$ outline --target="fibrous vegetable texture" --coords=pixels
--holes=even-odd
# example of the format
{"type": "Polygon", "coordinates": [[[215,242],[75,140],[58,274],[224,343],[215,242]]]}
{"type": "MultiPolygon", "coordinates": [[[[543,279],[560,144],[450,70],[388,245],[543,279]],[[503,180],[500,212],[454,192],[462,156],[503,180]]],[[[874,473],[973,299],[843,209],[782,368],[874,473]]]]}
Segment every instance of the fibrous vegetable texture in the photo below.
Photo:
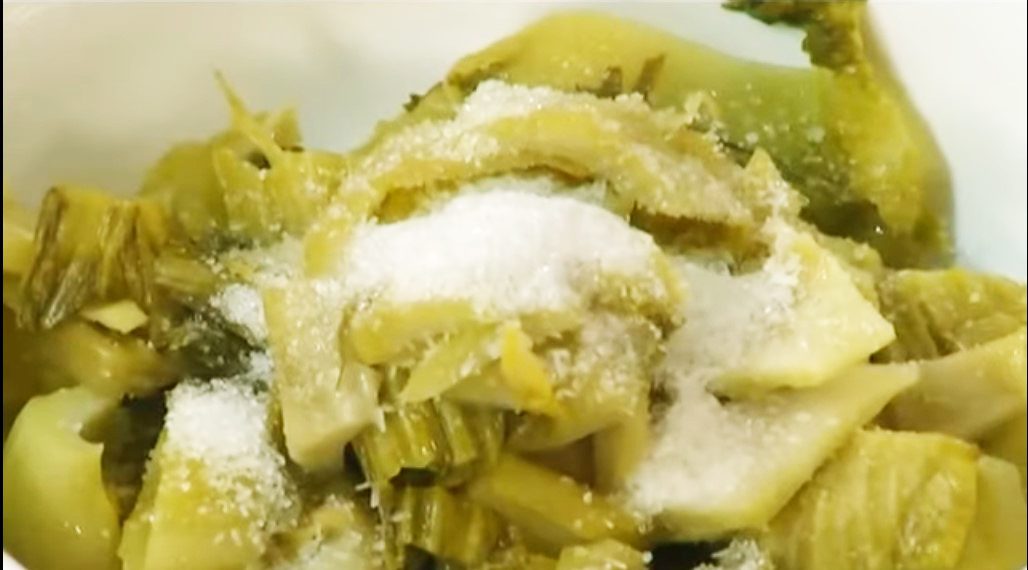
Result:
{"type": "Polygon", "coordinates": [[[635,23],[591,13],[555,14],[466,58],[356,149],[334,152],[306,148],[293,110],[253,113],[219,75],[232,118],[225,132],[171,148],[149,172],[136,196],[116,198],[92,187],[60,186],[49,191],[37,217],[4,198],[4,547],[31,569],[520,569],[887,570],[1012,569],[1025,560],[1025,286],[1002,277],[949,267],[945,178],[930,138],[873,51],[863,4],[741,0],[729,6],[772,24],[801,27],[812,66],[790,69],[737,59],[635,23]]]}

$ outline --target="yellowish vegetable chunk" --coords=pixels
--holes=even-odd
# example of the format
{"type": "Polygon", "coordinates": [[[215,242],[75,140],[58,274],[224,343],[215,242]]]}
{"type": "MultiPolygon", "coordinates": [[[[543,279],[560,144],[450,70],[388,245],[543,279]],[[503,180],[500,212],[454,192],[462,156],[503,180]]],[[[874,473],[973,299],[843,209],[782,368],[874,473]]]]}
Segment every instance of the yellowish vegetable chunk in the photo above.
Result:
{"type": "Polygon", "coordinates": [[[643,511],[655,515],[670,540],[706,540],[724,537],[734,531],[762,529],[829,457],[847,441],[853,431],[874,418],[891,398],[914,383],[918,372],[913,365],[865,366],[854,368],[830,382],[811,388],[771,393],[762,398],[721,404],[715,397],[687,384],[680,386],[677,400],[667,412],[668,416],[659,427],[649,454],[630,477],[627,488],[632,501],[643,511]]]}
{"type": "Polygon", "coordinates": [[[777,387],[802,387],[813,386],[832,379],[845,369],[861,362],[896,338],[892,327],[862,295],[838,260],[806,234],[796,234],[785,247],[791,263],[799,263],[798,278],[793,304],[786,319],[761,338],[756,339],[757,346],[745,352],[739,364],[729,364],[729,370],[714,381],[712,387],[713,391],[731,396],[751,395],[777,387]]]}
{"type": "Polygon", "coordinates": [[[1005,461],[982,455],[977,461],[977,501],[975,515],[964,545],[963,553],[954,570],[1010,570],[1023,567],[1026,561],[1026,537],[1028,533],[1028,509],[1023,496],[1019,496],[1020,476],[1016,467],[1005,461]]]}
{"type": "Polygon", "coordinates": [[[882,351],[880,358],[891,361],[900,361],[935,358],[943,356],[1012,334],[1025,327],[1028,317],[1025,285],[1003,277],[956,268],[941,270],[904,270],[893,272],[880,281],[878,287],[884,315],[895,325],[897,340],[882,351]]]}
{"type": "Polygon", "coordinates": [[[80,385],[87,387],[94,392],[116,398],[125,395],[141,396],[151,394],[177,378],[178,366],[174,358],[158,352],[146,342],[136,337],[103,331],[99,328],[77,319],[71,320],[48,330],[32,332],[19,327],[5,309],[4,322],[4,370],[5,384],[18,382],[32,393],[45,393],[60,387],[80,385]]]}
{"type": "Polygon", "coordinates": [[[92,307],[88,307],[82,310],[81,315],[83,319],[102,325],[106,328],[123,334],[127,334],[139,328],[147,323],[148,316],[134,301],[126,299],[92,307]]]}
{"type": "Polygon", "coordinates": [[[268,546],[271,535],[287,527],[294,520],[299,504],[291,481],[285,473],[285,461],[271,441],[268,398],[239,380],[214,380],[207,383],[188,382],[178,385],[169,395],[165,426],[155,450],[151,453],[139,498],[125,525],[118,553],[126,570],[155,570],[248,568],[256,566],[268,546]]]}
{"type": "Polygon", "coordinates": [[[1026,479],[1026,470],[1028,470],[1027,448],[1026,443],[1028,428],[1028,417],[1024,412],[1020,415],[1000,426],[984,436],[980,444],[985,452],[1009,462],[1017,467],[1021,475],[1022,495],[1025,491],[1026,479]]]}
{"type": "Polygon", "coordinates": [[[646,570],[646,558],[643,553],[615,540],[607,539],[588,545],[580,545],[565,547],[561,552],[557,563],[556,570],[646,570]]]}
{"type": "Polygon", "coordinates": [[[495,327],[484,326],[472,326],[446,336],[428,349],[425,354],[412,369],[406,384],[399,395],[400,401],[418,402],[437,396],[461,381],[477,372],[492,359],[490,353],[495,353],[496,336],[495,327]]]}
{"type": "Polygon", "coordinates": [[[570,478],[530,463],[513,455],[504,454],[494,468],[471,482],[467,492],[472,499],[494,510],[537,540],[557,551],[563,546],[592,542],[611,537],[634,546],[641,543],[642,520],[609,499],[576,483],[570,478]]]}
{"type": "Polygon", "coordinates": [[[630,414],[619,423],[595,433],[593,439],[594,469],[597,489],[603,492],[613,492],[623,489],[633,473],[649,452],[652,438],[650,422],[649,402],[647,398],[639,398],[630,414]]]}
{"type": "Polygon", "coordinates": [[[555,404],[548,416],[522,415],[512,432],[510,444],[516,449],[530,451],[559,447],[604,429],[632,420],[636,413],[648,405],[649,374],[651,362],[658,350],[659,330],[646,319],[639,317],[625,317],[611,313],[596,313],[587,318],[570,349],[555,349],[548,354],[549,366],[553,373],[555,404]]]}
{"type": "Polygon", "coordinates": [[[795,570],[821,570],[825,568],[873,570],[952,568],[959,560],[975,516],[977,484],[976,449],[957,439],[941,435],[878,431],[859,431],[845,448],[822,469],[772,522],[769,531],[761,540],[778,566],[795,570]]]}
{"type": "Polygon", "coordinates": [[[319,471],[341,467],[344,446],[377,416],[380,379],[377,372],[357,361],[344,361],[341,355],[339,331],[342,320],[342,309],[313,284],[299,281],[282,288],[270,289],[264,292],[264,309],[268,331],[268,339],[275,364],[274,395],[281,409],[285,443],[291,458],[307,470],[319,471]]]}
{"type": "Polygon", "coordinates": [[[943,432],[974,442],[1002,424],[1026,412],[1026,343],[1025,328],[1018,332],[941,358],[920,362],[920,380],[915,386],[901,394],[885,409],[884,417],[889,425],[898,429],[943,432]]]}
{"type": "Polygon", "coordinates": [[[499,366],[501,375],[507,385],[521,403],[522,408],[531,412],[555,414],[552,373],[548,370],[544,361],[532,352],[532,340],[515,324],[508,324],[501,329],[499,366]]]}
{"type": "Polygon", "coordinates": [[[120,531],[116,505],[105,489],[101,469],[102,444],[88,442],[83,435],[105,418],[117,406],[117,399],[98,396],[82,387],[62,390],[32,399],[19,414],[5,443],[3,457],[3,541],[5,549],[31,570],[64,570],[71,566],[85,570],[113,570],[119,567],[116,552],[120,531]]]}

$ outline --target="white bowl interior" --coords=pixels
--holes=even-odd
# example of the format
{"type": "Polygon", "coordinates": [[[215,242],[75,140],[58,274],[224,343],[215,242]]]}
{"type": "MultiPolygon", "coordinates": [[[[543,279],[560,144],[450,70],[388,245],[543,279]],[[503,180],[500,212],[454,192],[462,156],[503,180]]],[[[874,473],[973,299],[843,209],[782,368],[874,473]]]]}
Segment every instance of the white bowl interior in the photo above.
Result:
{"type": "MultiPolygon", "coordinates": [[[[313,145],[343,150],[363,140],[377,120],[395,114],[410,93],[424,91],[460,56],[483,46],[552,10],[586,7],[616,12],[741,55],[784,64],[803,64],[797,34],[769,28],[707,2],[671,3],[372,3],[328,4],[159,3],[153,4],[4,4],[3,71],[3,153],[5,181],[19,197],[33,204],[55,182],[81,182],[125,193],[134,190],[145,168],[173,141],[203,137],[224,125],[228,114],[212,79],[215,68],[223,71],[253,107],[298,106],[307,140],[313,145]]],[[[879,32],[903,83],[932,128],[948,160],[955,191],[960,262],[1026,279],[1025,2],[884,2],[871,4],[879,32]]]]}

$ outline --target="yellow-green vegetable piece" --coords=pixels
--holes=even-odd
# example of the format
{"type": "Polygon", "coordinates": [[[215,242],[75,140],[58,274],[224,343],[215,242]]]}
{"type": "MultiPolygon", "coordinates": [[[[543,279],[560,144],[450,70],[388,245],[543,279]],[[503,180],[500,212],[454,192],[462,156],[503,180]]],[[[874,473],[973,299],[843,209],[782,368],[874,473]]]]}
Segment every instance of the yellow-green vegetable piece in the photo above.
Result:
{"type": "Polygon", "coordinates": [[[600,491],[610,493],[623,489],[633,473],[649,452],[652,439],[648,398],[639,398],[630,414],[618,423],[593,434],[593,457],[596,488],[600,491]]]}
{"type": "Polygon", "coordinates": [[[561,447],[523,454],[520,456],[530,462],[567,476],[582,484],[592,487],[596,484],[594,452],[594,437],[586,437],[561,447]]]}
{"type": "Polygon", "coordinates": [[[371,570],[381,567],[381,555],[375,552],[375,543],[379,538],[372,516],[363,506],[351,498],[332,494],[302,518],[297,527],[278,537],[277,542],[289,553],[269,566],[274,570],[337,570],[350,568],[371,570]]]}
{"type": "Polygon", "coordinates": [[[632,419],[639,409],[648,405],[649,373],[651,362],[658,351],[660,332],[651,322],[641,317],[625,317],[611,313],[596,313],[587,318],[574,341],[571,349],[556,349],[549,354],[556,400],[553,410],[546,416],[528,414],[520,417],[511,435],[511,446],[519,450],[530,451],[559,447],[599,431],[632,419]]]}
{"type": "Polygon", "coordinates": [[[800,265],[794,302],[784,322],[776,326],[752,349],[746,351],[740,363],[730,366],[729,371],[716,379],[710,387],[716,392],[731,396],[747,396],[778,387],[811,387],[832,379],[845,369],[862,362],[896,337],[892,327],[862,295],[838,260],[807,234],[796,234],[786,248],[791,262],[800,265]]]}
{"type": "Polygon", "coordinates": [[[343,340],[348,351],[365,364],[374,365],[398,359],[413,349],[415,343],[445,332],[457,330],[470,323],[476,322],[476,316],[470,304],[458,301],[435,301],[398,306],[392,304],[378,303],[353,315],[345,324],[343,340]]]}
{"type": "Polygon", "coordinates": [[[126,299],[83,309],[80,314],[84,320],[99,324],[106,328],[122,334],[127,334],[145,325],[149,319],[147,315],[133,300],[126,299]]]}
{"type": "Polygon", "coordinates": [[[1028,533],[1028,509],[1023,496],[1019,495],[1021,479],[1016,467],[1008,462],[983,455],[977,461],[977,501],[975,515],[965,543],[961,559],[953,570],[1012,570],[1024,566],[1026,559],[1026,537],[1028,533]]]}
{"type": "MultiPolygon", "coordinates": [[[[491,554],[490,558],[478,566],[478,570],[556,570],[556,560],[548,556],[535,551],[527,547],[524,543],[524,537],[508,528],[508,537],[503,541],[508,544],[502,544],[491,554]]],[[[442,566],[443,570],[459,570],[459,568],[452,568],[448,566],[442,566]]]]}
{"type": "Polygon", "coordinates": [[[1017,467],[1021,475],[1022,493],[1024,495],[1028,468],[1028,455],[1026,443],[1028,428],[1028,417],[1024,412],[1020,415],[1000,426],[984,436],[980,442],[982,449],[989,454],[1009,462],[1017,467]]]}
{"type": "MultiPolygon", "coordinates": [[[[546,107],[523,117],[503,118],[485,129],[502,144],[503,152],[513,155],[512,164],[497,168],[498,172],[535,167],[547,167],[581,177],[593,177],[608,181],[622,202],[653,214],[739,225],[749,222],[745,208],[736,196],[733,186],[739,173],[724,156],[713,150],[703,153],[685,153],[675,146],[675,137],[692,138],[698,136],[684,131],[679,133],[661,124],[645,105],[599,100],[583,95],[566,96],[568,103],[546,107]]],[[[487,83],[481,89],[491,89],[487,83]]],[[[691,138],[693,144],[702,144],[691,138]]]]}
{"type": "Polygon", "coordinates": [[[394,525],[395,539],[399,545],[416,546],[440,559],[474,567],[484,561],[496,546],[502,529],[501,521],[493,511],[472,502],[462,495],[455,494],[438,486],[426,487],[408,487],[399,490],[396,505],[389,516],[390,524],[394,525]]]}
{"type": "Polygon", "coordinates": [[[671,111],[654,114],[641,98],[609,100],[582,93],[576,94],[490,82],[481,84],[450,121],[416,123],[380,139],[354,161],[353,172],[357,175],[342,185],[346,192],[365,196],[359,207],[378,207],[394,194],[421,188],[439,188],[492,175],[536,169],[553,170],[578,180],[594,178],[608,182],[614,195],[613,208],[627,215],[634,207],[655,214],[747,226],[752,222],[749,212],[735,192],[742,171],[714,143],[685,128],[689,118],[671,111]],[[527,98],[537,103],[525,113],[496,112],[497,100],[517,101],[527,98]]]}
{"type": "Polygon", "coordinates": [[[642,541],[643,521],[610,499],[576,483],[572,479],[526,461],[514,455],[505,453],[493,469],[473,480],[468,487],[469,496],[474,500],[494,510],[511,523],[554,551],[566,546],[613,538],[631,545],[639,545],[642,541]]]}
{"type": "MultiPolygon", "coordinates": [[[[621,93],[639,92],[656,108],[679,107],[697,92],[707,93],[716,106],[713,119],[720,123],[719,133],[732,145],[749,151],[758,146],[767,150],[794,184],[811,199],[806,215],[831,233],[848,235],[875,243],[893,264],[928,263],[949,253],[942,221],[947,209],[946,183],[939,170],[940,157],[924,127],[899,95],[870,70],[858,73],[836,72],[818,67],[807,69],[781,67],[733,58],[653,28],[603,14],[573,13],[550,16],[458,62],[446,80],[470,93],[481,81],[493,78],[526,85],[545,85],[568,91],[590,91],[610,97],[621,93]]],[[[853,7],[855,25],[843,32],[861,34],[862,6],[853,7]]]]}
{"type": "Polygon", "coordinates": [[[497,340],[495,327],[485,326],[472,326],[443,337],[427,350],[424,355],[412,368],[406,384],[399,395],[400,401],[417,402],[436,397],[462,380],[480,371],[484,365],[495,357],[497,340]]]}
{"type": "Polygon", "coordinates": [[[905,270],[889,274],[878,284],[883,313],[896,327],[897,340],[879,354],[882,360],[897,361],[936,358],[1006,336],[1025,327],[1027,315],[1026,286],[1003,277],[956,268],[929,271],[905,270]]]}
{"type": "Polygon", "coordinates": [[[382,390],[382,420],[360,432],[353,442],[353,449],[367,479],[376,486],[383,487],[404,470],[427,471],[435,477],[435,482],[450,486],[462,483],[469,477],[495,463],[503,444],[505,435],[504,415],[499,411],[474,405],[465,406],[443,399],[409,403],[399,402],[397,395],[402,379],[395,374],[386,375],[382,390]]]}
{"type": "Polygon", "coordinates": [[[178,378],[179,367],[173,358],[158,352],[146,342],[136,337],[102,331],[97,327],[77,319],[65,322],[49,330],[32,332],[19,327],[5,309],[4,324],[4,370],[5,384],[16,381],[36,393],[45,393],[64,386],[82,385],[96,393],[116,398],[124,395],[141,396],[151,394],[178,378]]]}
{"type": "Polygon", "coordinates": [[[915,383],[918,371],[913,365],[865,366],[854,368],[830,382],[812,388],[771,393],[762,398],[721,404],[701,388],[680,394],[647,457],[632,475],[628,486],[633,502],[646,512],[652,512],[663,527],[665,538],[676,540],[706,540],[722,538],[733,532],[764,528],[822,464],[847,441],[853,431],[873,419],[894,396],[915,383]]]}
{"type": "Polygon", "coordinates": [[[531,412],[557,414],[553,391],[553,378],[544,361],[532,351],[533,345],[531,338],[517,324],[509,323],[500,329],[500,352],[499,367],[500,375],[506,385],[516,396],[520,404],[520,408],[531,412]]]}
{"type": "Polygon", "coordinates": [[[883,414],[888,425],[897,429],[942,432],[971,441],[977,440],[1004,423],[1024,414],[1028,401],[1026,394],[1026,339],[1025,328],[1015,333],[941,358],[920,362],[920,379],[917,384],[897,397],[886,409],[883,414]]]}
{"type": "Polygon", "coordinates": [[[143,486],[132,513],[125,522],[118,552],[126,570],[153,570],[255,568],[268,547],[271,535],[292,524],[299,504],[285,469],[285,461],[271,441],[269,399],[244,383],[231,380],[213,380],[205,383],[184,382],[170,392],[164,429],[148,461],[143,486]]]}
{"type": "MultiPolygon", "coordinates": [[[[227,231],[233,223],[236,229],[251,229],[252,218],[241,218],[238,209],[231,217],[226,204],[226,193],[215,167],[215,155],[222,151],[230,152],[234,156],[267,166],[268,158],[264,152],[282,152],[299,147],[300,137],[296,114],[291,110],[250,115],[229,86],[222,80],[222,86],[234,117],[233,126],[206,141],[181,143],[169,149],[147,173],[142,184],[140,193],[160,203],[173,218],[178,228],[194,242],[204,243],[217,238],[217,234],[227,231]]],[[[258,202],[254,207],[267,208],[273,198],[264,193],[254,192],[248,196],[258,202]]],[[[259,228],[256,237],[264,236],[265,228],[259,228]]]]}
{"type": "Polygon", "coordinates": [[[305,469],[315,471],[333,469],[341,466],[344,446],[378,416],[378,390],[381,381],[377,372],[359,362],[343,359],[341,353],[340,329],[343,309],[313,284],[305,281],[297,281],[280,288],[267,289],[264,293],[264,309],[268,332],[268,340],[275,365],[274,395],[281,410],[285,444],[291,458],[305,469]]]}
{"type": "Polygon", "coordinates": [[[556,570],[645,570],[647,558],[644,553],[610,538],[590,544],[569,546],[562,549],[557,563],[556,570]]]}
{"type": "Polygon", "coordinates": [[[5,550],[31,570],[63,570],[71,566],[85,570],[113,570],[119,567],[116,554],[120,531],[116,505],[105,489],[101,471],[102,444],[88,442],[83,435],[115,409],[118,399],[96,396],[84,388],[72,388],[33,398],[20,413],[4,445],[3,461],[3,541],[5,550]]]}
{"type": "Polygon", "coordinates": [[[155,299],[153,260],[171,236],[171,229],[161,208],[154,202],[145,199],[121,200],[96,189],[64,186],[51,189],[44,197],[36,230],[32,261],[21,282],[22,301],[19,306],[19,321],[28,327],[50,328],[90,303],[116,300],[129,297],[145,308],[155,299]]]}
{"type": "Polygon", "coordinates": [[[891,570],[897,568],[925,570],[954,567],[960,557],[975,516],[977,485],[977,450],[972,446],[950,436],[873,430],[857,432],[850,443],[822,468],[776,517],[761,540],[778,566],[795,570],[821,570],[825,568],[873,570],[891,570]]]}

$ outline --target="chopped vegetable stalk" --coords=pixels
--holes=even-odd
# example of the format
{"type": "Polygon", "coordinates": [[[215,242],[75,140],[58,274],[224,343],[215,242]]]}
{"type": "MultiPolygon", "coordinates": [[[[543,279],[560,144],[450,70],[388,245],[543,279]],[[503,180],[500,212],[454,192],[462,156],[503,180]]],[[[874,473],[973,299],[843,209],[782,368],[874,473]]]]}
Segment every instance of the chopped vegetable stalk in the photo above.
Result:
{"type": "MultiPolygon", "coordinates": [[[[942,219],[947,213],[945,177],[939,171],[940,156],[923,125],[895,91],[883,84],[879,75],[867,70],[856,74],[819,68],[803,69],[780,67],[733,58],[640,24],[633,24],[602,14],[579,13],[551,16],[479,52],[463,58],[450,72],[447,81],[470,93],[479,83],[493,78],[526,85],[544,85],[568,91],[594,91],[597,86],[609,84],[609,93],[640,92],[656,109],[679,107],[697,92],[709,93],[716,104],[717,134],[746,154],[757,147],[767,149],[788,179],[811,199],[804,215],[830,233],[871,241],[892,265],[925,264],[947,256],[949,248],[942,219]]],[[[854,14],[824,29],[846,34],[862,34],[863,2],[846,2],[844,9],[854,14]]]]}
{"type": "Polygon", "coordinates": [[[645,458],[651,446],[651,431],[648,399],[639,398],[632,413],[619,423],[593,434],[594,469],[597,489],[609,493],[623,489],[636,469],[645,458]]]}
{"type": "Polygon", "coordinates": [[[774,328],[756,347],[747,351],[740,363],[730,367],[729,372],[716,379],[711,387],[715,392],[731,396],[749,396],[778,387],[810,387],[832,379],[845,369],[866,361],[867,357],[893,340],[895,336],[891,326],[860,293],[837,259],[806,234],[796,234],[787,247],[790,262],[799,264],[799,282],[788,320],[774,328]]]}
{"type": "Polygon", "coordinates": [[[553,395],[552,376],[542,359],[532,352],[532,339],[516,324],[508,324],[500,330],[500,355],[499,366],[500,374],[505,384],[515,395],[522,409],[532,412],[553,414],[558,413],[553,395]]]}
{"type": "Polygon", "coordinates": [[[117,399],[97,396],[83,388],[72,388],[33,398],[20,413],[4,446],[3,463],[3,541],[5,549],[27,567],[36,570],[61,570],[73,565],[84,570],[112,570],[119,567],[115,553],[120,533],[116,506],[105,490],[101,472],[102,445],[87,441],[84,435],[104,420],[117,404],[117,399]]]}
{"type": "Polygon", "coordinates": [[[952,568],[959,560],[975,514],[977,452],[974,447],[949,436],[879,431],[861,431],[833,460],[823,467],[805,487],[772,522],[769,531],[761,540],[778,566],[796,570],[819,570],[825,568],[883,570],[898,568],[924,569],[952,568]]]}
{"type": "Polygon", "coordinates": [[[930,271],[905,270],[892,273],[878,284],[884,315],[895,325],[897,340],[880,353],[883,360],[900,361],[936,358],[1006,336],[1026,326],[1026,286],[1005,278],[961,269],[930,271]]]}
{"type": "Polygon", "coordinates": [[[1020,478],[1016,467],[1007,462],[983,455],[977,461],[977,492],[976,511],[959,561],[954,570],[1006,570],[1023,567],[1026,561],[1026,537],[1028,533],[1028,509],[1023,496],[1019,496],[1020,478]]]}
{"type": "Polygon", "coordinates": [[[418,547],[440,559],[473,567],[486,559],[496,545],[501,529],[501,521],[493,512],[441,487],[408,487],[399,490],[395,508],[390,515],[387,524],[395,525],[395,536],[398,544],[418,547]]]}
{"type": "Polygon", "coordinates": [[[475,374],[495,355],[489,354],[496,351],[491,345],[495,345],[495,327],[470,326],[463,330],[447,335],[428,350],[420,360],[412,369],[406,384],[399,395],[400,401],[415,402],[423,401],[437,396],[466,378],[475,374]]]}
{"type": "Polygon", "coordinates": [[[268,241],[284,233],[301,233],[325,204],[338,185],[345,165],[343,157],[331,153],[310,151],[299,148],[300,138],[296,115],[291,110],[257,114],[250,113],[224,79],[219,77],[233,117],[232,127],[207,141],[181,144],[168,151],[146,176],[141,193],[158,201],[171,213],[180,229],[195,242],[202,243],[220,239],[268,241]]]}
{"type": "Polygon", "coordinates": [[[459,329],[465,325],[476,321],[474,310],[467,302],[436,301],[414,305],[398,306],[377,306],[357,313],[346,324],[347,330],[343,339],[348,349],[361,361],[370,366],[396,360],[412,349],[416,342],[440,334],[459,329]]]}
{"type": "Polygon", "coordinates": [[[847,439],[853,431],[875,417],[891,398],[916,382],[917,368],[911,365],[858,367],[825,384],[813,388],[772,393],[758,399],[722,403],[697,387],[680,394],[658,432],[648,456],[632,475],[627,489],[637,507],[657,516],[667,538],[679,540],[708,540],[722,538],[733,532],[763,528],[813,474],[847,439]]]}
{"type": "Polygon", "coordinates": [[[267,290],[264,294],[264,309],[268,331],[268,339],[275,364],[274,395],[281,410],[285,443],[291,458],[307,470],[326,470],[341,467],[345,445],[378,417],[378,395],[380,379],[376,371],[355,361],[343,361],[340,352],[339,329],[343,311],[326,298],[312,283],[298,282],[284,288],[267,290]]]}
{"type": "Polygon", "coordinates": [[[291,482],[285,472],[285,461],[271,441],[268,399],[243,382],[231,380],[215,380],[207,383],[184,382],[170,392],[165,427],[148,463],[142,490],[132,513],[125,523],[119,553],[126,570],[153,570],[247,568],[255,566],[267,548],[271,535],[293,523],[298,505],[291,482]]]}
{"type": "Polygon", "coordinates": [[[523,454],[522,457],[530,462],[563,475],[569,476],[577,482],[592,487],[596,482],[595,473],[598,461],[594,457],[594,442],[596,436],[581,439],[561,447],[523,454]]]}
{"type": "Polygon", "coordinates": [[[556,570],[647,570],[646,557],[643,553],[629,546],[612,539],[607,539],[590,544],[569,546],[562,549],[557,563],[556,570]]]}
{"type": "Polygon", "coordinates": [[[449,485],[460,483],[479,470],[484,469],[495,462],[504,440],[504,416],[497,411],[471,406],[462,406],[442,400],[396,404],[396,395],[399,391],[399,379],[391,375],[383,386],[384,398],[389,404],[383,406],[383,421],[362,431],[353,442],[353,449],[369,482],[382,487],[406,470],[434,473],[437,482],[449,485]]]}
{"type": "MultiPolygon", "coordinates": [[[[556,570],[556,560],[550,557],[531,550],[524,545],[522,538],[516,531],[508,528],[508,535],[513,535],[500,540],[504,542],[496,548],[488,559],[477,567],[481,570],[556,570]]],[[[443,566],[443,570],[462,570],[459,568],[452,568],[448,566],[443,566]]]]}
{"type": "Polygon", "coordinates": [[[1028,401],[1026,394],[1026,342],[1025,328],[1015,333],[941,358],[920,363],[920,381],[891,402],[884,412],[884,417],[888,425],[897,429],[942,432],[971,441],[977,440],[1004,423],[1024,414],[1028,401]]]}
{"type": "Polygon", "coordinates": [[[609,184],[614,194],[609,206],[626,215],[634,208],[655,214],[749,227],[753,219],[735,192],[741,172],[714,143],[682,127],[689,119],[670,110],[655,115],[641,98],[601,99],[593,95],[507,85],[499,82],[483,82],[449,122],[413,124],[380,140],[356,161],[354,170],[363,174],[351,181],[353,193],[364,194],[373,205],[380,205],[393,193],[412,188],[440,187],[513,171],[551,170],[575,179],[600,179],[609,184]],[[534,105],[523,112],[497,111],[502,101],[518,101],[530,99],[534,105]],[[678,191],[686,186],[691,192],[678,191]]]}
{"type": "Polygon", "coordinates": [[[32,332],[17,327],[13,322],[9,323],[5,312],[5,349],[4,364],[5,382],[16,382],[33,387],[34,392],[48,392],[63,386],[82,385],[97,393],[117,398],[123,395],[141,396],[155,392],[178,378],[179,367],[174,358],[160,353],[139,338],[102,331],[96,327],[79,320],[65,322],[49,330],[32,332]]]}
{"type": "Polygon", "coordinates": [[[555,551],[565,546],[613,538],[632,545],[640,545],[643,521],[608,498],[595,493],[570,479],[509,454],[504,454],[494,468],[471,482],[468,491],[472,499],[494,510],[525,532],[555,551]]]}
{"type": "Polygon", "coordinates": [[[201,299],[205,299],[214,294],[222,284],[222,278],[211,268],[209,264],[185,252],[177,251],[164,251],[154,262],[154,279],[164,295],[176,300],[196,302],[201,299]]]}
{"type": "Polygon", "coordinates": [[[159,250],[169,240],[169,231],[163,213],[156,204],[143,200],[123,201],[94,190],[70,187],[58,187],[49,191],[43,201],[36,233],[32,262],[22,281],[23,302],[19,308],[19,319],[28,326],[49,328],[75,313],[88,303],[129,297],[145,308],[154,300],[153,261],[159,250]]]}
{"type": "Polygon", "coordinates": [[[658,350],[660,331],[649,321],[641,317],[625,317],[611,313],[599,313],[588,318],[576,338],[573,351],[554,351],[549,358],[553,360],[555,405],[549,416],[525,415],[520,417],[511,436],[511,444],[515,449],[531,451],[558,447],[621,423],[632,420],[635,414],[648,406],[649,374],[652,361],[658,350]]]}

